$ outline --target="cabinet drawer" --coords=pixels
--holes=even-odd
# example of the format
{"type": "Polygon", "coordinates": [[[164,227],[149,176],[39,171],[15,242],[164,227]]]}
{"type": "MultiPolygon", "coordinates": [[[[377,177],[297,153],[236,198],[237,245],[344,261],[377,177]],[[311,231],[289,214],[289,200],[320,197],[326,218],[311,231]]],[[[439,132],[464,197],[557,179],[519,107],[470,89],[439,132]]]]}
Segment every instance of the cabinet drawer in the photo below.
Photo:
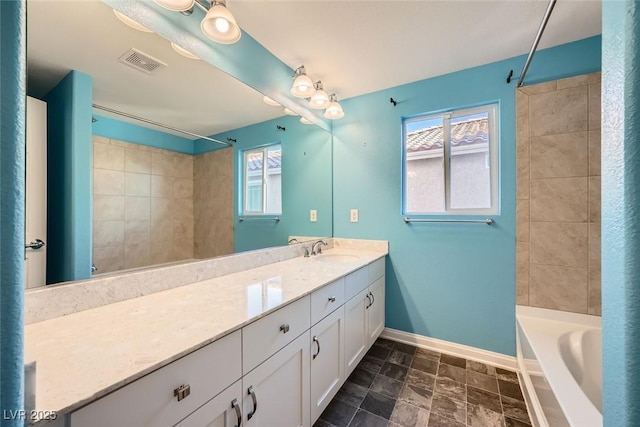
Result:
{"type": "Polygon", "coordinates": [[[341,306],[344,302],[344,278],[342,278],[317,290],[311,294],[311,325],[315,324],[341,306]]]}
{"type": "Polygon", "coordinates": [[[347,301],[359,293],[368,286],[369,282],[369,276],[368,267],[364,267],[346,276],[345,281],[345,299],[347,301]]]}
{"type": "Polygon", "coordinates": [[[140,427],[161,427],[174,425],[241,377],[241,332],[237,331],[182,358],[72,413],[70,417],[70,427],[110,427],[117,426],[140,427]],[[179,401],[174,395],[174,390],[182,385],[189,385],[190,394],[179,401]]]}
{"type": "Polygon", "coordinates": [[[308,329],[310,328],[310,296],[305,297],[286,306],[247,326],[242,329],[242,348],[243,373],[246,374],[308,329]]]}
{"type": "Polygon", "coordinates": [[[385,257],[377,260],[372,263],[368,266],[369,272],[369,283],[372,283],[384,275],[385,271],[385,257]]]}

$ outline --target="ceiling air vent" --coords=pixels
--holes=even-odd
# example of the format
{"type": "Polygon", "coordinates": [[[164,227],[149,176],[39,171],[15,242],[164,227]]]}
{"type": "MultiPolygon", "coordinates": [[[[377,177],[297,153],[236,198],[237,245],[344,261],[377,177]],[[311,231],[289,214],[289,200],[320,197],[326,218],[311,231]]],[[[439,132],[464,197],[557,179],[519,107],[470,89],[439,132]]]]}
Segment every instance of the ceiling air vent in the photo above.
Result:
{"type": "Polygon", "coordinates": [[[134,48],[132,48],[119,57],[119,61],[134,68],[147,74],[151,74],[166,66],[166,64],[134,48]]]}

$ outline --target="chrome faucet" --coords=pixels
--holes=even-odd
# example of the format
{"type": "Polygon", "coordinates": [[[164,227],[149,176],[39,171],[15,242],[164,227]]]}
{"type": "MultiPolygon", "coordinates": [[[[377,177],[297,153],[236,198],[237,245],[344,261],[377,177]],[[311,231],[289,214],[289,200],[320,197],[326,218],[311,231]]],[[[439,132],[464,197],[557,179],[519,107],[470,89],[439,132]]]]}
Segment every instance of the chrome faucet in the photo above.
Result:
{"type": "Polygon", "coordinates": [[[321,246],[322,245],[326,246],[328,245],[326,241],[324,240],[317,240],[312,246],[311,256],[312,255],[322,254],[321,246]]]}

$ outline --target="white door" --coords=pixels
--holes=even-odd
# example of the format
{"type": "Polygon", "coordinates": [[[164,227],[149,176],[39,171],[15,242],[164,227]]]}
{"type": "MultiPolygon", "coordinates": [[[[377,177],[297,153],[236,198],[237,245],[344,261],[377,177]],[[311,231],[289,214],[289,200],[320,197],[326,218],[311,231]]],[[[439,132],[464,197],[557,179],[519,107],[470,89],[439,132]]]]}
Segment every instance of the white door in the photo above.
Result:
{"type": "Polygon", "coordinates": [[[243,377],[243,416],[244,420],[243,427],[310,427],[310,388],[309,377],[310,373],[309,332],[308,330],[300,336],[243,377]]]}
{"type": "Polygon", "coordinates": [[[236,427],[241,425],[242,421],[242,382],[239,380],[212,399],[186,418],[177,424],[176,427],[236,427]]]}
{"type": "Polygon", "coordinates": [[[370,296],[368,299],[368,289],[365,289],[346,303],[345,304],[345,360],[346,368],[345,375],[349,376],[363,357],[368,349],[368,337],[367,333],[368,313],[368,307],[370,303],[370,296]]]}
{"type": "Polygon", "coordinates": [[[46,285],[46,246],[41,246],[40,241],[46,244],[47,234],[47,103],[27,96],[26,121],[26,193],[25,246],[30,244],[32,248],[25,247],[25,281],[27,289],[46,285]]]}
{"type": "Polygon", "coordinates": [[[315,422],[341,387],[344,379],[344,307],[341,307],[311,328],[311,425],[315,422]]]}
{"type": "Polygon", "coordinates": [[[384,275],[371,285],[369,287],[369,295],[372,301],[368,310],[368,341],[370,347],[383,331],[385,322],[385,277],[384,275]]]}

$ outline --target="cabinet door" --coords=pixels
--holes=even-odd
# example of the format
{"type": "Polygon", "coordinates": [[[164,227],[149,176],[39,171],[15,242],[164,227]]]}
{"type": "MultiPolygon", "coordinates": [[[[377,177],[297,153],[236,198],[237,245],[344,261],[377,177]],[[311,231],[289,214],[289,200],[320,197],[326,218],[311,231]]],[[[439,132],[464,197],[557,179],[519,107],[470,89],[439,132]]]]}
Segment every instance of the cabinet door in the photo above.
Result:
{"type": "Polygon", "coordinates": [[[344,305],[345,313],[345,376],[347,376],[352,372],[363,357],[368,349],[368,336],[367,332],[368,314],[368,307],[370,303],[370,297],[367,298],[369,290],[365,289],[350,300],[344,305]]]}
{"type": "Polygon", "coordinates": [[[309,330],[300,336],[243,377],[243,407],[244,427],[289,427],[310,426],[310,383],[309,379],[310,371],[309,330]]]}
{"type": "Polygon", "coordinates": [[[341,307],[311,328],[311,379],[311,425],[315,422],[341,387],[344,378],[344,307],[341,307]]]}
{"type": "Polygon", "coordinates": [[[372,301],[368,309],[368,345],[371,346],[383,331],[385,322],[385,277],[384,275],[369,286],[369,295],[372,301]]]}
{"type": "Polygon", "coordinates": [[[209,401],[182,421],[175,426],[177,427],[237,427],[241,425],[242,417],[242,383],[239,379],[238,381],[209,401]]]}

